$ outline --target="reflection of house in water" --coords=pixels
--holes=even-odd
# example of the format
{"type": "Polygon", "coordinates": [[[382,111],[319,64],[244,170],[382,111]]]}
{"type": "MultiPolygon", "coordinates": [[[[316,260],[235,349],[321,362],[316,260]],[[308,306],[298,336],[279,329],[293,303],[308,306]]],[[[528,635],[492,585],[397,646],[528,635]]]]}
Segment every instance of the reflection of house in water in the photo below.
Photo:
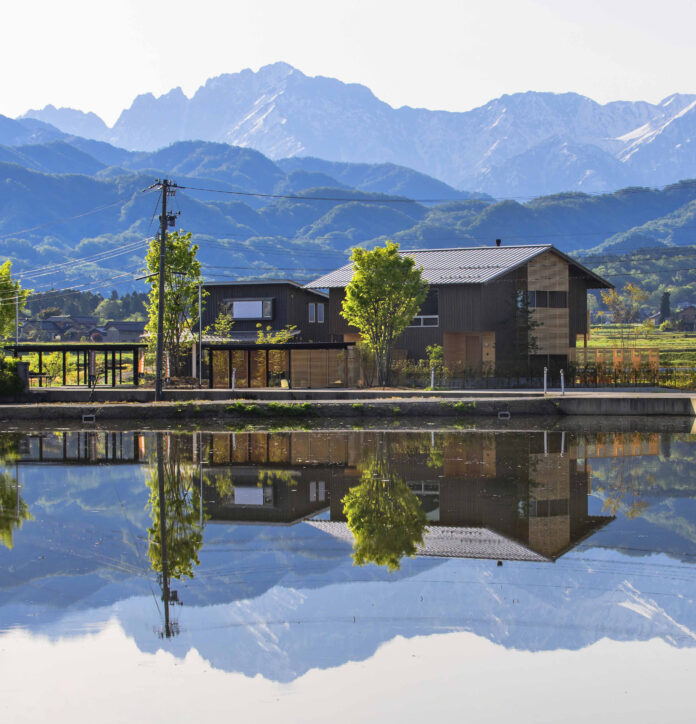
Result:
{"type": "MultiPolygon", "coordinates": [[[[163,452],[199,467],[206,517],[209,521],[287,525],[313,517],[310,524],[332,535],[353,540],[344,520],[342,500],[350,488],[360,483],[361,472],[376,455],[386,456],[391,474],[401,478],[421,501],[430,529],[420,554],[430,555],[538,560],[554,560],[614,518],[588,514],[592,459],[608,457],[651,456],[660,453],[660,434],[616,433],[579,434],[556,432],[452,432],[300,431],[271,433],[251,432],[167,433],[163,452]]],[[[24,436],[19,449],[19,464],[141,464],[154,462],[154,435],[146,432],[112,432],[93,430],[24,436]]]]}
{"type": "Polygon", "coordinates": [[[577,458],[578,442],[574,436],[557,433],[388,433],[354,432],[228,433],[206,435],[210,456],[204,475],[211,484],[206,494],[206,511],[214,520],[290,524],[314,515],[328,507],[330,520],[309,521],[314,527],[349,541],[353,538],[345,523],[342,501],[349,489],[359,483],[361,467],[379,447],[389,458],[392,472],[404,480],[421,502],[431,527],[421,554],[432,555],[540,560],[554,560],[613,518],[588,515],[589,467],[577,458]]]}
{"type": "Polygon", "coordinates": [[[218,521],[292,524],[327,509],[335,477],[357,476],[356,461],[349,451],[349,438],[343,433],[211,433],[202,435],[203,449],[207,457],[204,467],[206,510],[211,520],[218,521]]]}

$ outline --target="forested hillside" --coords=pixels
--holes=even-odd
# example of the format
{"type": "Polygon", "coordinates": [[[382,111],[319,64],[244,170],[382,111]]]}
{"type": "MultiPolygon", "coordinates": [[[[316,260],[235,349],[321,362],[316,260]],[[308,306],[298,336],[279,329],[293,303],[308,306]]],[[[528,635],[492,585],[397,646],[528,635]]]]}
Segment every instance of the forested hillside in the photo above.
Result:
{"type": "Polygon", "coordinates": [[[140,276],[145,248],[158,226],[158,194],[147,189],[157,177],[169,176],[182,187],[171,201],[180,228],[194,233],[207,278],[266,276],[310,279],[345,262],[352,245],[371,245],[393,238],[405,248],[489,245],[498,237],[506,244],[551,243],[567,253],[583,256],[603,274],[619,283],[630,276],[656,293],[667,285],[679,286],[674,302],[693,299],[689,269],[671,275],[671,265],[689,267],[690,247],[695,245],[696,181],[683,181],[661,189],[629,188],[609,194],[564,193],[524,202],[500,200],[459,191],[411,169],[385,164],[354,164],[327,162],[320,159],[288,159],[277,164],[256,151],[217,143],[182,142],[153,153],[123,151],[103,142],[67,137],[43,143],[0,147],[0,256],[12,259],[15,271],[23,274],[25,285],[40,290],[70,286],[127,291],[143,287],[140,276]],[[622,256],[637,249],[652,249],[649,255],[622,256]]]}

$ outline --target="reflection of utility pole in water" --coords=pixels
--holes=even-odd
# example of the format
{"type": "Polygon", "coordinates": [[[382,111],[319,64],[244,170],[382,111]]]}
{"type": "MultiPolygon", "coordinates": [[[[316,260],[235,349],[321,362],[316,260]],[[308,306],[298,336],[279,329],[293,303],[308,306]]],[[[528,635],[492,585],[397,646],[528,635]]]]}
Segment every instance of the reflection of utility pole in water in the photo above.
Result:
{"type": "Polygon", "coordinates": [[[167,550],[166,507],[166,496],[164,480],[163,433],[156,432],[156,446],[159,504],[160,540],[160,547],[162,599],[164,604],[164,629],[161,633],[162,637],[170,638],[178,633],[178,627],[175,622],[173,626],[170,621],[170,603],[172,599],[170,591],[170,583],[168,567],[167,550]]]}

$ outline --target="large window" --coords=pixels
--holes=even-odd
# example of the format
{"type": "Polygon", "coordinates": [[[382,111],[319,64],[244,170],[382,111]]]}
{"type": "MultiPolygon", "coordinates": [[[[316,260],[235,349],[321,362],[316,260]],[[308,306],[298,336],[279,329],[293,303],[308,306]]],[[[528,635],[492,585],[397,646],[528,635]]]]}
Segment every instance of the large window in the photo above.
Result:
{"type": "Polygon", "coordinates": [[[273,318],[273,299],[268,299],[238,300],[225,300],[224,306],[228,314],[235,320],[269,320],[273,318]]]}

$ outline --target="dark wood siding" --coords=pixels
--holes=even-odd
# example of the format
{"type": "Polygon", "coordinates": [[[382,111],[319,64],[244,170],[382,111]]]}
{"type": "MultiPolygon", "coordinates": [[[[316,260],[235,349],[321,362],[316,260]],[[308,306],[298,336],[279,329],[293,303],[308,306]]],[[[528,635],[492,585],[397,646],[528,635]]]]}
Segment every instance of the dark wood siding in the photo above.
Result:
{"type": "MultiPolygon", "coordinates": [[[[273,299],[273,320],[258,320],[265,326],[270,324],[273,329],[281,329],[289,324],[297,326],[300,331],[300,341],[329,342],[329,300],[323,296],[287,283],[266,284],[257,284],[203,285],[209,296],[204,300],[203,327],[213,324],[222,309],[222,303],[227,299],[273,299]],[[325,321],[321,323],[308,323],[308,305],[310,303],[324,303],[325,321]]],[[[233,330],[237,332],[256,332],[257,320],[235,321],[233,330]]]]}
{"type": "MultiPolygon", "coordinates": [[[[514,330],[515,279],[506,278],[486,285],[433,285],[439,296],[439,327],[408,327],[396,343],[396,349],[406,350],[408,357],[414,359],[425,359],[427,345],[443,344],[443,333],[448,332],[496,332],[496,356],[499,348],[512,354],[515,339],[514,330]]],[[[355,334],[358,330],[348,325],[340,315],[345,289],[330,289],[330,331],[332,341],[343,341],[345,334],[355,334]]]]}
{"type": "Polygon", "coordinates": [[[518,290],[526,290],[526,266],[521,269],[514,271],[482,287],[482,331],[488,331],[495,332],[496,346],[496,362],[511,361],[517,358],[519,351],[517,340],[517,324],[516,303],[518,290]]]}
{"type": "Polygon", "coordinates": [[[569,314],[569,346],[575,347],[577,335],[588,333],[587,324],[587,296],[588,284],[586,280],[582,278],[572,276],[572,272],[569,281],[569,292],[568,296],[569,314]]]}

